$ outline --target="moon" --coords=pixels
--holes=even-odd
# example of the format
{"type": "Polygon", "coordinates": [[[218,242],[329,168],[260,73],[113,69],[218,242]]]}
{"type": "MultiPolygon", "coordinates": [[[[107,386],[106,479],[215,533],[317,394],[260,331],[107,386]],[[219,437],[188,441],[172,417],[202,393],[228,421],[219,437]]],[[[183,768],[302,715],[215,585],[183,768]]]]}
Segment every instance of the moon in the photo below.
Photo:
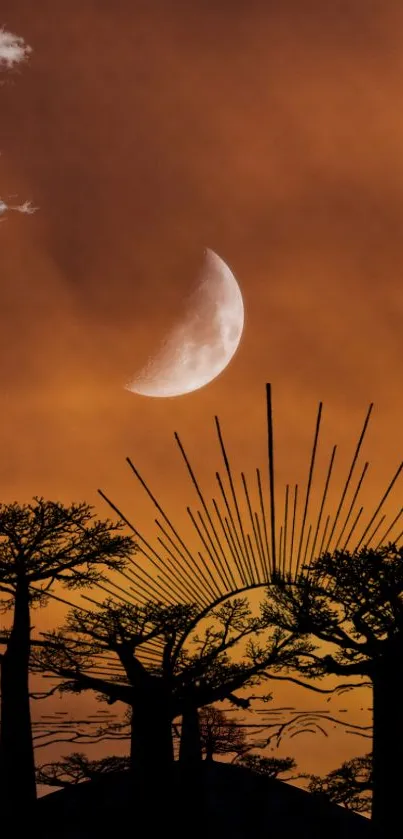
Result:
{"type": "Polygon", "coordinates": [[[188,308],[182,321],[172,329],[156,353],[124,388],[136,394],[152,397],[172,397],[190,393],[203,387],[212,381],[228,366],[240,343],[244,324],[244,306],[240,288],[231,270],[221,258],[210,249],[206,249],[203,264],[195,291],[190,295],[188,308]]]}

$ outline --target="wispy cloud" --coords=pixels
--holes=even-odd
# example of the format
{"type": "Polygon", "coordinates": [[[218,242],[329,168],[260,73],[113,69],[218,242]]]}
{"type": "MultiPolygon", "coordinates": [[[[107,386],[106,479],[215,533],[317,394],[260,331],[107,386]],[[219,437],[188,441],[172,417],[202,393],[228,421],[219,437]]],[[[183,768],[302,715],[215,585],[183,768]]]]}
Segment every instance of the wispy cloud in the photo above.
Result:
{"type": "Polygon", "coordinates": [[[5,216],[9,211],[15,211],[24,214],[32,214],[36,212],[39,208],[34,206],[31,201],[26,201],[21,204],[13,205],[7,204],[4,200],[0,198],[0,217],[0,221],[4,220],[1,216],[5,216]]]}
{"type": "Polygon", "coordinates": [[[4,27],[0,27],[0,69],[4,67],[10,69],[26,60],[32,51],[32,48],[26,44],[23,38],[7,31],[4,27]]]}
{"type": "MultiPolygon", "coordinates": [[[[2,25],[0,28],[0,71],[4,68],[8,70],[19,64],[23,63],[28,57],[32,50],[30,46],[26,44],[23,38],[8,31],[2,25]]],[[[20,204],[9,204],[0,197],[0,222],[5,220],[4,218],[10,210],[24,214],[33,214],[39,208],[34,206],[31,201],[25,201],[20,204]]]]}

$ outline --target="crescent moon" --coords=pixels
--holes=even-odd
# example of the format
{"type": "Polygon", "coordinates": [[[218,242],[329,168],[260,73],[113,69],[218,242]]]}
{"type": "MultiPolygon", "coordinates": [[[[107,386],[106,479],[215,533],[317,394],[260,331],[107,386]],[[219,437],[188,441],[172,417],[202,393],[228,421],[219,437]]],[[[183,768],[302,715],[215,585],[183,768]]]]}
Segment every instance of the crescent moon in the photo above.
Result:
{"type": "Polygon", "coordinates": [[[171,331],[156,354],[125,387],[130,392],[152,397],[174,397],[198,390],[214,380],[228,365],[239,346],[244,324],[244,306],[241,292],[233,273],[222,259],[210,249],[206,249],[199,282],[189,301],[189,306],[183,321],[171,331]]]}

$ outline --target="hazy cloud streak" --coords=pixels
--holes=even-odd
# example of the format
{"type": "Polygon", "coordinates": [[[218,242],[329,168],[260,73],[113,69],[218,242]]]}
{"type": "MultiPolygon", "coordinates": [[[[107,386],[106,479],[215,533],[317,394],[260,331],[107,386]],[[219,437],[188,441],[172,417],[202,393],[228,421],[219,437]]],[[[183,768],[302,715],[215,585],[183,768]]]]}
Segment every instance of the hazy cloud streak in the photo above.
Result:
{"type": "Polygon", "coordinates": [[[0,216],[5,215],[9,211],[15,211],[24,214],[28,214],[30,215],[36,212],[40,208],[33,206],[32,201],[26,201],[19,205],[9,205],[0,198],[0,216]]]}

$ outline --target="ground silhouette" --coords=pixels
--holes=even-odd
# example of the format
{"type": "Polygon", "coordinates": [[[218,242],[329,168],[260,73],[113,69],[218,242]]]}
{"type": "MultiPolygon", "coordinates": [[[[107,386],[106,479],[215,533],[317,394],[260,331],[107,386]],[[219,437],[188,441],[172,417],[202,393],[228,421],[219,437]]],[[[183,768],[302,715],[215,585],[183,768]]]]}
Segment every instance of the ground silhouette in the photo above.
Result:
{"type": "MultiPolygon", "coordinates": [[[[183,770],[177,762],[174,768],[174,799],[171,812],[173,836],[187,837],[191,836],[226,837],[241,839],[248,837],[295,839],[368,839],[373,835],[370,821],[337,805],[318,801],[309,793],[283,782],[257,775],[245,768],[221,762],[203,762],[196,768],[183,770]],[[187,792],[193,789],[193,800],[204,800],[204,814],[193,807],[187,812],[187,792]]],[[[130,772],[115,773],[47,795],[36,802],[41,839],[105,839],[123,831],[127,837],[147,836],[171,835],[170,826],[158,805],[157,789],[151,795],[151,802],[146,825],[137,817],[138,809],[130,772]]]]}

